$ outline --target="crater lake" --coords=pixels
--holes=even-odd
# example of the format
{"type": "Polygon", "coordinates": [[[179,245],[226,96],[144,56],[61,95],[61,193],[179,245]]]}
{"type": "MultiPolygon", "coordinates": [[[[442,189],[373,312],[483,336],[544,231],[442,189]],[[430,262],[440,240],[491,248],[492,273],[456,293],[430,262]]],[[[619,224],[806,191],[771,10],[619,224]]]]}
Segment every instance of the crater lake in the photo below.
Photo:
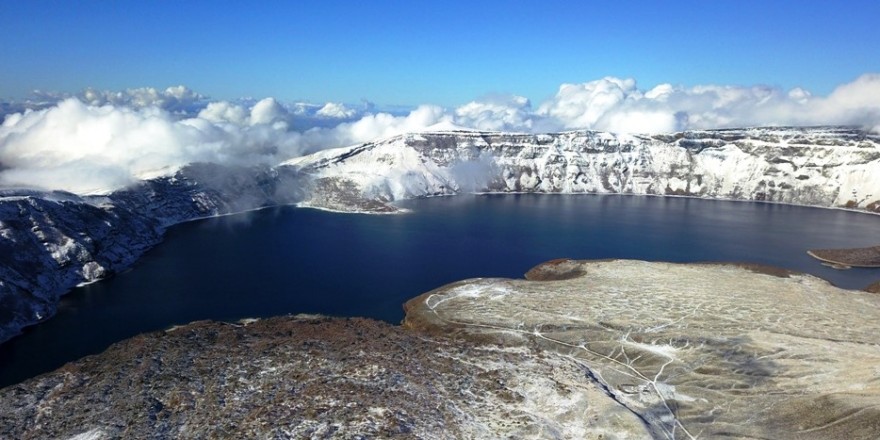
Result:
{"type": "Polygon", "coordinates": [[[549,259],[631,259],[680,262],[753,262],[814,274],[844,288],[860,289],[880,279],[880,269],[835,270],[806,255],[807,249],[869,246],[880,242],[880,216],[845,211],[774,204],[640,196],[602,195],[464,195],[406,201],[398,205],[411,211],[401,215],[343,214],[291,207],[281,207],[185,223],[169,229],[163,242],[144,255],[131,269],[103,281],[77,288],[62,298],[57,315],[0,346],[0,388],[57,368],[65,363],[101,351],[113,343],[132,336],[198,320],[228,320],[300,313],[369,317],[397,324],[403,317],[402,304],[409,299],[447,283],[474,277],[521,277],[530,268],[549,259]]]}

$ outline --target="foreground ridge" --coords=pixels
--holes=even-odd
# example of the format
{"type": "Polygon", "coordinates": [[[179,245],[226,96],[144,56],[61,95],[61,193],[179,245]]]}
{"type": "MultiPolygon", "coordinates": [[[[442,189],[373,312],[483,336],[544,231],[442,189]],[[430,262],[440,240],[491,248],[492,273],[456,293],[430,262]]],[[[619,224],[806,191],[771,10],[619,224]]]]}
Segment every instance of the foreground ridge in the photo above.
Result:
{"type": "Polygon", "coordinates": [[[526,275],[531,281],[500,279],[474,279],[446,286],[407,302],[406,326],[423,331],[514,346],[536,347],[584,363],[596,380],[622,405],[643,417],[655,438],[713,438],[721,436],[752,438],[802,439],[875,438],[880,429],[880,389],[876,370],[880,357],[877,341],[880,298],[875,294],[837,289],[819,278],[759,266],[670,264],[633,261],[586,261],[558,260],[537,267],[526,275]]]}
{"type": "Polygon", "coordinates": [[[201,322],[136,337],[48,374],[0,390],[0,437],[19,438],[235,437],[310,438],[607,438],[648,438],[677,439],[729,437],[796,439],[874,439],[880,430],[880,386],[877,379],[880,295],[838,289],[815,277],[759,266],[601,261],[554,260],[528,272],[528,280],[472,279],[447,285],[408,301],[403,328],[364,319],[337,319],[309,316],[285,317],[229,323],[201,322]]]}

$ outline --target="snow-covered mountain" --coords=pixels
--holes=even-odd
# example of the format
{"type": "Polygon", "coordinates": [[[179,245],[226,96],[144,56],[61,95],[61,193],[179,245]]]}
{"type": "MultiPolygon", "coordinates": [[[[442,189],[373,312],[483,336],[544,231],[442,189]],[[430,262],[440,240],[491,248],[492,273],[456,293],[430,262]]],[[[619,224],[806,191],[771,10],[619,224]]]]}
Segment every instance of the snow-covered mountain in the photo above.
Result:
{"type": "Polygon", "coordinates": [[[537,135],[458,131],[410,134],[296,158],[274,167],[236,168],[205,164],[188,166],[171,176],[155,178],[105,196],[79,196],[67,193],[8,190],[0,192],[0,343],[15,335],[21,328],[51,316],[61,295],[80,283],[94,281],[125,268],[160,240],[166,227],[192,219],[282,204],[291,204],[349,212],[393,212],[399,210],[391,202],[410,198],[471,192],[527,192],[648,194],[781,202],[826,207],[842,207],[880,212],[880,136],[847,127],[815,128],[768,128],[687,132],[661,135],[619,135],[589,131],[537,135]]]}
{"type": "Polygon", "coordinates": [[[590,131],[532,135],[460,131],[411,134],[345,148],[329,150],[283,163],[311,177],[312,186],[303,205],[344,211],[359,210],[372,211],[395,210],[386,203],[409,198],[470,192],[607,193],[693,196],[706,198],[765,201],[880,211],[880,136],[847,127],[824,127],[816,128],[766,128],[686,132],[666,135],[621,135],[590,131]]]}

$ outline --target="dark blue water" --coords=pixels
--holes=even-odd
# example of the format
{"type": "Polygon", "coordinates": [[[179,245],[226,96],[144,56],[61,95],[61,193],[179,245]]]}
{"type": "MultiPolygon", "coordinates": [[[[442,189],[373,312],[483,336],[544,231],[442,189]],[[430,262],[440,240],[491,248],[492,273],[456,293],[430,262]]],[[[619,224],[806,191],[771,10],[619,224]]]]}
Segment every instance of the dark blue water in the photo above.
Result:
{"type": "Polygon", "coordinates": [[[880,278],[880,269],[833,270],[819,264],[804,252],[811,248],[863,246],[880,242],[880,217],[841,211],[768,204],[672,198],[617,196],[510,195],[506,196],[465,196],[412,201],[402,204],[414,212],[396,216],[348,215],[293,208],[281,208],[189,223],[172,228],[163,243],[148,253],[133,269],[105,281],[80,288],[63,298],[57,316],[0,346],[0,387],[52,370],[69,361],[101,351],[114,342],[144,332],[202,319],[229,320],[297,313],[317,313],[345,316],[365,316],[397,323],[403,318],[402,302],[443,284],[471,277],[519,277],[531,267],[546,260],[563,257],[582,259],[623,258],[684,262],[703,261],[757,262],[812,273],[847,288],[861,288],[880,278]]]}

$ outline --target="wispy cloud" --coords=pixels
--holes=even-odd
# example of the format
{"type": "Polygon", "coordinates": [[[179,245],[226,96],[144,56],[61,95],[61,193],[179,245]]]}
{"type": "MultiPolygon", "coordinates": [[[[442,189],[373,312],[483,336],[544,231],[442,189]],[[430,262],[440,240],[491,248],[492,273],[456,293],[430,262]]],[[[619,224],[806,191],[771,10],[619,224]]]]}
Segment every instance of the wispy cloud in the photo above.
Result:
{"type": "Polygon", "coordinates": [[[498,131],[543,132],[577,129],[591,129],[620,132],[671,132],[683,130],[772,125],[858,125],[880,131],[880,74],[866,74],[823,97],[798,88],[787,90],[764,86],[705,85],[690,87],[662,84],[647,90],[640,89],[635,80],[608,77],[586,83],[561,85],[555,96],[534,108],[528,99],[518,96],[486,96],[451,110],[424,104],[405,114],[378,113],[370,102],[360,107],[341,104],[282,103],[274,99],[227,101],[213,101],[185,87],[131,89],[121,92],[86,90],[74,96],[41,93],[33,108],[26,110],[14,105],[5,105],[20,112],[7,115],[0,129],[0,186],[19,186],[67,190],[81,193],[114,189],[142,178],[168,173],[190,162],[211,162],[244,165],[277,163],[286,159],[325,148],[343,146],[407,132],[435,129],[464,128],[498,131]]]}

